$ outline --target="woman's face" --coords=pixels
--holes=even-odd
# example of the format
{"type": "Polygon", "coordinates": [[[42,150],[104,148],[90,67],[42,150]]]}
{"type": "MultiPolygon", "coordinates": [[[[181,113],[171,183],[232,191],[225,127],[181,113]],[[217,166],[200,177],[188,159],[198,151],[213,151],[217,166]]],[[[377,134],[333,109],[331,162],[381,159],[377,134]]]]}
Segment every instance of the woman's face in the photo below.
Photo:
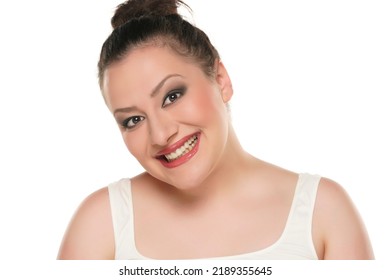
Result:
{"type": "Polygon", "coordinates": [[[215,78],[207,77],[198,65],[176,54],[165,47],[146,47],[133,50],[122,60],[110,66],[105,72],[103,90],[105,99],[119,126],[125,143],[129,151],[140,163],[148,173],[160,180],[180,188],[189,188],[200,185],[218,167],[221,158],[225,152],[228,137],[229,117],[226,104],[231,98],[232,90],[229,78],[222,64],[216,64],[217,73],[215,78]]]}

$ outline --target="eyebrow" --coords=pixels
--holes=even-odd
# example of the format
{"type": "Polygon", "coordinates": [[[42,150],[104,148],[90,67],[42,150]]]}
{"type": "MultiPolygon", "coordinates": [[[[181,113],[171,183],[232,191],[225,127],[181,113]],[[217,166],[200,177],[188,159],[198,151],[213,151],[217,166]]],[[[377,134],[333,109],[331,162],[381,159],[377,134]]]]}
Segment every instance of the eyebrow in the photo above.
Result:
{"type": "MultiPolygon", "coordinates": [[[[169,74],[158,83],[153,89],[150,95],[150,97],[155,97],[160,90],[163,86],[167,80],[173,77],[183,77],[182,75],[178,74],[169,74]]],[[[114,111],[113,115],[120,112],[129,112],[135,110],[136,107],[132,106],[129,107],[119,108],[115,110],[114,111]]]]}

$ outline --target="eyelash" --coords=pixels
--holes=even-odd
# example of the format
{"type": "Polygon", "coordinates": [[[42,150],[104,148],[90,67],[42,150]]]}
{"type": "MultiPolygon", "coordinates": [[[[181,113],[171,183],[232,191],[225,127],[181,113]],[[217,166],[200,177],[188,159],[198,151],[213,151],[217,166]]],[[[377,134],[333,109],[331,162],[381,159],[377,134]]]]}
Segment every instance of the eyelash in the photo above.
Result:
{"type": "MultiPolygon", "coordinates": [[[[170,92],[164,97],[163,101],[162,108],[169,106],[174,103],[184,95],[186,89],[184,88],[180,89],[176,89],[170,92]],[[175,96],[175,99],[173,100],[169,100],[169,98],[173,98],[171,97],[175,96]],[[166,103],[167,101],[171,102],[167,104],[166,103]]],[[[141,116],[133,116],[126,119],[122,122],[122,127],[126,129],[131,129],[138,125],[137,124],[145,119],[145,117],[141,116]],[[134,123],[133,125],[129,125],[129,123],[132,121],[134,123]]]]}
{"type": "Polygon", "coordinates": [[[126,129],[130,129],[134,128],[137,124],[138,123],[144,120],[145,118],[146,117],[138,116],[132,116],[134,117],[130,117],[126,119],[122,122],[122,127],[126,129]],[[129,125],[129,124],[132,120],[134,124],[133,125],[129,125]]]}
{"type": "Polygon", "coordinates": [[[185,92],[185,88],[180,88],[182,89],[176,89],[170,92],[165,96],[163,101],[162,108],[163,108],[172,104],[173,103],[174,103],[183,96],[185,92]],[[166,104],[165,104],[167,100],[169,100],[170,96],[171,98],[172,96],[176,96],[176,100],[175,98],[172,102],[170,99],[170,103],[166,104]]]}

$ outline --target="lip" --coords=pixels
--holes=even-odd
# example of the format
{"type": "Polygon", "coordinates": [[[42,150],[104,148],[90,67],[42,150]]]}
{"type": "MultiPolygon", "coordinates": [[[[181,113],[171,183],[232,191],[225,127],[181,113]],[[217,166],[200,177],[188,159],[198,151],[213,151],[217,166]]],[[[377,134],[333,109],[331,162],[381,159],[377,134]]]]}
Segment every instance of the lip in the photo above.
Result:
{"type": "Polygon", "coordinates": [[[156,159],[160,161],[162,165],[168,168],[173,168],[179,166],[183,164],[192,158],[197,152],[199,147],[200,139],[200,133],[198,132],[193,134],[192,134],[185,137],[168,147],[160,151],[156,154],[156,159]],[[180,147],[184,145],[192,136],[196,135],[198,139],[196,144],[191,151],[190,151],[176,160],[169,162],[162,158],[165,155],[174,152],[180,147]]]}

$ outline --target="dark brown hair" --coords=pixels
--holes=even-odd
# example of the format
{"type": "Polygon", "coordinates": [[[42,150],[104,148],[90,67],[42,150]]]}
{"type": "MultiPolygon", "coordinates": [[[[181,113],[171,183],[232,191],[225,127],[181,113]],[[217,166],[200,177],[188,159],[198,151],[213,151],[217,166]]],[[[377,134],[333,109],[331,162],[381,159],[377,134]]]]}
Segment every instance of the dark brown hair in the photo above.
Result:
{"type": "Polygon", "coordinates": [[[112,63],[117,62],[124,58],[128,53],[132,49],[150,44],[158,46],[167,46],[180,55],[186,58],[190,58],[199,65],[207,76],[212,77],[214,74],[214,64],[219,55],[217,51],[211,43],[208,37],[205,33],[182,18],[178,13],[177,8],[181,5],[188,7],[185,3],[180,0],[129,0],[118,6],[114,15],[111,20],[111,24],[114,29],[111,34],[103,44],[98,65],[100,87],[102,88],[102,84],[104,72],[112,63]]]}

